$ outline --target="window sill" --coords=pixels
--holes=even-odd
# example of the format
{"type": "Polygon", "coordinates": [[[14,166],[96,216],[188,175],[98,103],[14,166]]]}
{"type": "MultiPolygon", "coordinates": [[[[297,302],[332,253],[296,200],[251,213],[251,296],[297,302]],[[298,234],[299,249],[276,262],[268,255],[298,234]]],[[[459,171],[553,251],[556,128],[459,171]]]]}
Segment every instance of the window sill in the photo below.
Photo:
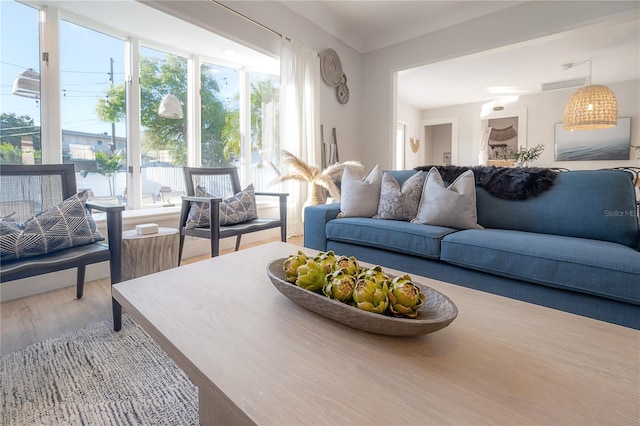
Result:
{"type": "MultiPolygon", "coordinates": [[[[151,208],[132,210],[126,210],[122,212],[124,230],[134,228],[136,225],[151,222],[163,222],[170,221],[177,225],[179,218],[180,210],[180,206],[171,206],[173,207],[151,208]]],[[[106,227],[106,214],[94,212],[93,216],[97,226],[100,228],[106,227]]]]}
{"type": "MultiPolygon", "coordinates": [[[[133,210],[126,210],[122,212],[123,222],[123,230],[132,229],[139,224],[150,223],[157,223],[161,226],[167,226],[177,227],[179,220],[181,206],[177,206],[153,208],[148,208],[133,210]]],[[[264,212],[269,211],[272,216],[271,209],[279,209],[278,203],[258,202],[257,204],[259,215],[264,212]]],[[[106,214],[94,211],[93,216],[97,226],[102,229],[106,229],[106,214]]]]}

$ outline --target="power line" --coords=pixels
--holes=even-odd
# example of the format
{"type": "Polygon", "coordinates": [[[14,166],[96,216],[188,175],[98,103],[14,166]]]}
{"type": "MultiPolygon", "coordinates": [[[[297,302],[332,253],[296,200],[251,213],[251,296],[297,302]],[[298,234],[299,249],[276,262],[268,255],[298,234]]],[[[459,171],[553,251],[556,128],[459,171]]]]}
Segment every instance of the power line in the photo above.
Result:
{"type": "Polygon", "coordinates": [[[0,135],[2,137],[8,138],[9,137],[20,136],[31,135],[35,135],[41,133],[38,131],[34,131],[34,132],[16,133],[8,134],[4,134],[0,135]]]}
{"type": "MultiPolygon", "coordinates": [[[[109,75],[110,73],[109,72],[99,71],[88,71],[66,70],[60,70],[61,73],[85,74],[104,74],[109,75]]],[[[31,67],[14,64],[6,61],[0,61],[0,63],[12,66],[23,69],[36,69],[32,67],[31,67]]],[[[113,74],[124,75],[124,72],[116,72],[113,74]]]]}
{"type": "MultiPolygon", "coordinates": [[[[59,72],[64,73],[85,74],[104,74],[108,75],[110,74],[109,72],[91,71],[76,71],[66,70],[62,70],[59,72]]],[[[120,74],[124,75],[124,72],[116,72],[113,74],[120,74]]]]}
{"type": "Polygon", "coordinates": [[[4,131],[18,129],[24,129],[34,127],[40,127],[38,126],[33,125],[29,126],[25,126],[9,127],[4,127],[0,128],[0,131],[4,131]]]}

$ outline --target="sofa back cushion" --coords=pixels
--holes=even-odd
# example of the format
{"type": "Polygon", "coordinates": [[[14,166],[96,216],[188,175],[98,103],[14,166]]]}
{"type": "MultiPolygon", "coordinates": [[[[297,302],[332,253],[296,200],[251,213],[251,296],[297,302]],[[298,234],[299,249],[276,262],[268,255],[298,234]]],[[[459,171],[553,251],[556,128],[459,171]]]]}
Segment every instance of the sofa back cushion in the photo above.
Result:
{"type": "Polygon", "coordinates": [[[486,228],[507,229],[601,240],[615,242],[636,248],[640,232],[632,177],[628,172],[613,170],[582,170],[559,173],[552,187],[538,196],[519,201],[511,201],[493,196],[481,188],[477,187],[477,201],[478,223],[486,228]]]}

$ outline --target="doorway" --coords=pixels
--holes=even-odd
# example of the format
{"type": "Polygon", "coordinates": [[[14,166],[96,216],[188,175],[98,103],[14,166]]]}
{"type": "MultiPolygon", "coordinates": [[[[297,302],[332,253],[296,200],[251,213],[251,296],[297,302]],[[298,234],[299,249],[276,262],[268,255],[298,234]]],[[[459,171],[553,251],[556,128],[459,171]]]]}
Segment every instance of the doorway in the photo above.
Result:
{"type": "Polygon", "coordinates": [[[446,165],[457,164],[458,160],[458,122],[457,117],[451,117],[438,119],[426,120],[422,121],[423,129],[424,151],[424,161],[422,165],[446,165]]]}

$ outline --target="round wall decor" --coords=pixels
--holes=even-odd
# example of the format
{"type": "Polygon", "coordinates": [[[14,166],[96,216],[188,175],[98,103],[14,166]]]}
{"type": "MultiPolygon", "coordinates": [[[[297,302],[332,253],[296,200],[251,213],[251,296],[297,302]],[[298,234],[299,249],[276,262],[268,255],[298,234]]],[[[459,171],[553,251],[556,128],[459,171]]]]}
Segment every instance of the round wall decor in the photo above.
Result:
{"type": "Polygon", "coordinates": [[[321,52],[320,61],[322,77],[328,85],[335,87],[339,85],[344,74],[342,69],[342,65],[337,53],[333,49],[329,48],[321,52]]]}

